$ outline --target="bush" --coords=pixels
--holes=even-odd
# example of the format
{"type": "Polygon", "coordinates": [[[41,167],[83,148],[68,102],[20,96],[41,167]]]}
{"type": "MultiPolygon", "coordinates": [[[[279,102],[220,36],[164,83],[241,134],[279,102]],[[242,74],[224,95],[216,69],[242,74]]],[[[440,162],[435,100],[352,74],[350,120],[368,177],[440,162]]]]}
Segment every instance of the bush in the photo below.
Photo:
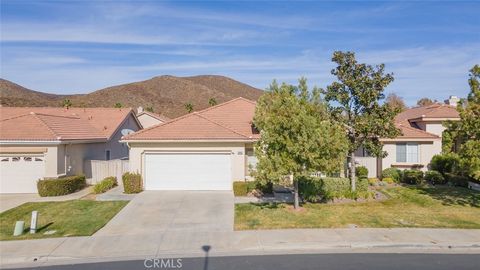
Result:
{"type": "Polygon", "coordinates": [[[382,171],[382,181],[384,177],[385,178],[391,178],[395,180],[395,182],[400,182],[401,180],[402,173],[399,169],[395,168],[387,168],[382,171]]]}
{"type": "Polygon", "coordinates": [[[364,166],[358,166],[360,167],[356,167],[356,176],[360,178],[367,178],[368,176],[368,169],[364,166]]]}
{"type": "Polygon", "coordinates": [[[464,187],[468,187],[468,181],[471,180],[467,177],[454,174],[450,173],[446,173],[445,176],[446,180],[449,182],[454,186],[464,187]]]}
{"type": "Polygon", "coordinates": [[[378,184],[379,180],[378,178],[368,178],[368,181],[369,185],[374,186],[378,184]]]}
{"type": "Polygon", "coordinates": [[[443,185],[447,183],[446,179],[444,177],[440,172],[431,170],[433,171],[428,171],[426,172],[424,177],[426,181],[430,182],[432,184],[438,184],[443,185]]]}
{"type": "Polygon", "coordinates": [[[264,183],[257,181],[253,182],[250,183],[254,184],[253,187],[249,192],[254,189],[256,189],[260,191],[264,194],[272,194],[273,192],[273,183],[271,182],[264,183]]]}
{"type": "Polygon", "coordinates": [[[382,182],[383,182],[387,184],[392,184],[396,182],[395,179],[388,177],[384,178],[383,177],[382,182]]]}
{"type": "Polygon", "coordinates": [[[77,175],[79,176],[59,177],[61,178],[39,180],[37,183],[37,188],[38,192],[41,197],[58,196],[70,194],[82,189],[86,186],[86,180],[84,175],[77,175]]]}
{"type": "Polygon", "coordinates": [[[421,184],[423,179],[423,172],[419,170],[406,170],[403,172],[403,176],[402,181],[408,184],[415,185],[421,184]]]}
{"type": "Polygon", "coordinates": [[[124,188],[124,193],[129,194],[138,193],[142,191],[143,189],[143,184],[141,175],[138,173],[132,173],[128,172],[122,175],[122,180],[124,188]]]}
{"type": "Polygon", "coordinates": [[[234,196],[245,196],[248,194],[248,190],[247,183],[246,181],[236,181],[234,182],[233,183],[233,188],[234,196]]]}
{"type": "Polygon", "coordinates": [[[103,193],[113,188],[113,187],[117,186],[117,178],[112,176],[113,177],[107,177],[98,183],[94,185],[93,190],[95,194],[98,194],[103,193]]]}
{"type": "Polygon", "coordinates": [[[457,173],[460,160],[460,159],[457,154],[453,153],[448,153],[450,154],[444,154],[434,155],[429,165],[430,169],[436,171],[440,172],[444,177],[446,173],[457,173]]]}
{"type": "Polygon", "coordinates": [[[320,200],[330,200],[336,198],[348,198],[355,199],[367,195],[368,191],[368,178],[359,178],[357,181],[356,191],[354,192],[351,191],[350,179],[346,178],[327,178],[305,177],[301,177],[298,179],[299,183],[299,192],[302,197],[304,201],[311,202],[316,202],[320,200]]]}

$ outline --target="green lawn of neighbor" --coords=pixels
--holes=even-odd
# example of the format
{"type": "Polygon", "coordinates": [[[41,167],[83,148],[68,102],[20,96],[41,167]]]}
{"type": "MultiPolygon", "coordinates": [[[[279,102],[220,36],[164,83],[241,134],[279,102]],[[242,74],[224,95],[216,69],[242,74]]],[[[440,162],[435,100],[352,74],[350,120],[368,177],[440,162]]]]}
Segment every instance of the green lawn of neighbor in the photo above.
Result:
{"type": "Polygon", "coordinates": [[[360,227],[375,228],[412,227],[441,228],[459,228],[480,229],[480,192],[470,190],[465,188],[447,187],[412,187],[408,186],[383,189],[382,192],[389,198],[383,201],[355,202],[342,204],[306,203],[301,211],[292,210],[291,205],[283,204],[236,204],[235,209],[235,230],[261,229],[302,228],[345,228],[354,224],[360,227]]]}
{"type": "Polygon", "coordinates": [[[121,210],[128,202],[126,201],[103,201],[81,200],[70,200],[72,201],[52,202],[36,202],[26,203],[17,207],[4,212],[0,214],[0,240],[33,239],[42,238],[72,236],[87,236],[91,235],[101,228],[121,210]],[[29,234],[31,214],[34,210],[38,211],[37,234],[29,234]],[[20,236],[14,237],[13,233],[16,220],[21,220],[25,221],[25,233],[20,236]],[[54,234],[48,235],[43,234],[47,231],[56,231],[54,234]]]}

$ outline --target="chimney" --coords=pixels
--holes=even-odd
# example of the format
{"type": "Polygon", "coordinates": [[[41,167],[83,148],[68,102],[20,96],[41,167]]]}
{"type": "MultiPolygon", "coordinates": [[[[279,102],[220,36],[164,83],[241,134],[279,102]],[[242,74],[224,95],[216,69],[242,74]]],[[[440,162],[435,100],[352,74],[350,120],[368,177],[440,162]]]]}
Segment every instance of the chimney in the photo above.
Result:
{"type": "Polygon", "coordinates": [[[139,114],[143,112],[144,111],[143,107],[139,106],[137,109],[137,114],[139,114]]]}
{"type": "Polygon", "coordinates": [[[450,96],[449,99],[445,100],[445,104],[453,106],[455,106],[455,108],[460,100],[457,96],[450,96]]]}

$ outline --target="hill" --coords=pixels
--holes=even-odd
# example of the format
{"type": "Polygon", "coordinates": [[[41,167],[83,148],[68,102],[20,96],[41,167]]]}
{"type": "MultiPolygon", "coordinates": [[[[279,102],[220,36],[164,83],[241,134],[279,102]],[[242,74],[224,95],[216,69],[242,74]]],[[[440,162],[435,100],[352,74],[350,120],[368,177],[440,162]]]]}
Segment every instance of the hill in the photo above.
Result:
{"type": "Polygon", "coordinates": [[[113,107],[115,103],[120,103],[125,107],[131,107],[135,108],[139,106],[147,107],[151,106],[156,113],[160,113],[171,118],[186,114],[185,104],[190,103],[194,106],[194,110],[200,110],[209,106],[209,99],[213,98],[219,103],[227,101],[240,96],[253,100],[258,100],[263,91],[227,77],[215,75],[207,75],[188,77],[178,77],[166,75],[143,81],[113,86],[82,95],[58,95],[39,92],[28,89],[6,80],[0,80],[0,103],[4,106],[61,106],[64,99],[70,99],[74,107],[113,107]]]}

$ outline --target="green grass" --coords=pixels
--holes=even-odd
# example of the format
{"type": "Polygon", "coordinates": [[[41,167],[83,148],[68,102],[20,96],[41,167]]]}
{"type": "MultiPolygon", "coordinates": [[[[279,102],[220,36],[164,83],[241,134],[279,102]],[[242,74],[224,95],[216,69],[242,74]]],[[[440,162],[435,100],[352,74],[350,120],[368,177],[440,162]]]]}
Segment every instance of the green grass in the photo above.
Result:
{"type": "Polygon", "coordinates": [[[17,207],[4,212],[0,214],[0,240],[32,239],[71,236],[87,236],[91,235],[101,228],[121,210],[128,202],[124,201],[102,201],[80,200],[70,200],[72,201],[52,202],[36,202],[26,203],[17,207]],[[37,234],[29,234],[31,216],[31,212],[35,210],[38,211],[37,234]],[[21,220],[25,221],[25,234],[15,237],[13,235],[14,228],[16,220],[21,220]],[[44,233],[52,230],[56,231],[54,234],[46,235],[44,233]]]}
{"type": "Polygon", "coordinates": [[[430,188],[426,187],[397,187],[381,190],[388,196],[388,200],[359,203],[333,204],[304,204],[301,211],[292,210],[292,206],[285,204],[236,204],[235,209],[235,230],[262,229],[299,228],[343,228],[353,224],[359,227],[380,228],[408,227],[447,228],[459,228],[480,229],[480,193],[463,188],[445,187],[430,188]]]}

